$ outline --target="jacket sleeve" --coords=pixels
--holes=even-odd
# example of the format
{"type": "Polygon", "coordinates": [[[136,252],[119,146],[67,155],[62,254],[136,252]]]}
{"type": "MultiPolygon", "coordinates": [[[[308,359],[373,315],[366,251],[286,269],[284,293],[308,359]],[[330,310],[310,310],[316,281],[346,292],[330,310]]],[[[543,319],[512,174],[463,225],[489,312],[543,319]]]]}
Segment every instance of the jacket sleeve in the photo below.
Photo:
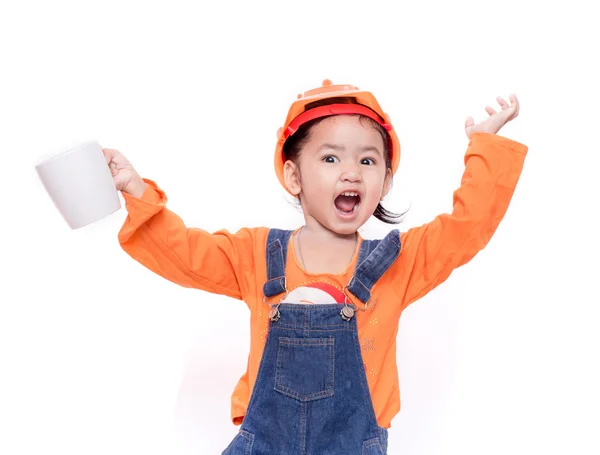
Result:
{"type": "Polygon", "coordinates": [[[225,230],[220,230],[212,234],[202,229],[187,227],[180,217],[166,207],[167,199],[166,195],[152,180],[144,179],[147,185],[144,195],[138,198],[122,192],[128,214],[118,235],[119,244],[131,257],[150,270],[166,279],[184,287],[200,289],[213,293],[226,295],[238,299],[243,299],[249,285],[249,273],[243,273],[253,270],[253,258],[256,230],[244,228],[233,234],[225,230]]]}
{"type": "Polygon", "coordinates": [[[401,234],[402,249],[401,258],[401,273],[408,274],[405,288],[402,292],[402,307],[407,306],[425,295],[448,278],[453,270],[467,263],[481,250],[486,246],[506,213],[522,171],[528,147],[515,141],[495,134],[478,132],[471,135],[464,160],[465,167],[460,186],[453,194],[453,209],[451,214],[441,214],[432,221],[401,234]]]}

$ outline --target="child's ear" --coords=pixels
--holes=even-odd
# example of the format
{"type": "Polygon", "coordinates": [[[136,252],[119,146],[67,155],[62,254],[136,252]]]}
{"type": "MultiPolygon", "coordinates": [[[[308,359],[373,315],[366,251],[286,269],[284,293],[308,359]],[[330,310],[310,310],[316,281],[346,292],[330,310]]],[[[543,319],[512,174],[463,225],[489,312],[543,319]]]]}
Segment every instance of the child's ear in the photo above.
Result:
{"type": "Polygon", "coordinates": [[[391,169],[388,168],[386,172],[386,177],[385,177],[380,201],[384,201],[383,200],[390,190],[391,189],[392,177],[392,173],[391,169]]]}
{"type": "Polygon", "coordinates": [[[301,189],[299,174],[299,170],[296,164],[292,160],[287,160],[284,164],[283,170],[285,183],[290,192],[296,196],[300,193],[301,189]]]}

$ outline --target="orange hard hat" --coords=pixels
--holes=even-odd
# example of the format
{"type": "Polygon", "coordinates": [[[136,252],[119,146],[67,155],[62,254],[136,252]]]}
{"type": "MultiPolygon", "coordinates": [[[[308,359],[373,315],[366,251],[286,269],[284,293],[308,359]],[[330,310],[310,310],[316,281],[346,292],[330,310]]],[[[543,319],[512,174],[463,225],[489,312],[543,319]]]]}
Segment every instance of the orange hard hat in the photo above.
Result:
{"type": "Polygon", "coordinates": [[[400,159],[400,144],[397,135],[392,127],[389,116],[382,109],[373,94],[350,85],[333,85],[330,80],[324,80],[321,87],[310,90],[298,95],[296,100],[290,107],[284,126],[279,128],[277,132],[277,141],[274,162],[277,176],[282,186],[289,192],[285,184],[283,173],[285,158],[283,150],[284,144],[288,137],[294,134],[301,125],[313,119],[332,115],[351,114],[361,114],[371,118],[384,127],[390,137],[390,148],[392,175],[396,172],[400,159]],[[350,98],[354,99],[357,104],[332,104],[306,109],[307,104],[326,99],[339,97],[350,98]]]}

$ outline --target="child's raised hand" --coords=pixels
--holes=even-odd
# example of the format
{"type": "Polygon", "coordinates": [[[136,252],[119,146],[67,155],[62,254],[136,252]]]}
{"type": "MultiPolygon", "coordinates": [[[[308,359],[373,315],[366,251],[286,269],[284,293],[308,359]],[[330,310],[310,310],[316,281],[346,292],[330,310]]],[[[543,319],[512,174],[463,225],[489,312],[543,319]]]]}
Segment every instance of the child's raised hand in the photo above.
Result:
{"type": "Polygon", "coordinates": [[[480,123],[476,124],[471,116],[468,117],[465,124],[465,131],[468,138],[475,132],[485,132],[495,134],[508,122],[518,116],[519,108],[519,103],[515,94],[511,94],[509,98],[511,103],[511,106],[502,98],[498,96],[496,99],[501,107],[501,111],[497,112],[489,105],[484,109],[489,113],[489,117],[480,123]]]}
{"type": "Polygon", "coordinates": [[[139,198],[145,190],[146,184],[139,175],[131,164],[122,153],[114,149],[103,148],[102,150],[112,174],[114,181],[117,190],[125,192],[139,198]]]}

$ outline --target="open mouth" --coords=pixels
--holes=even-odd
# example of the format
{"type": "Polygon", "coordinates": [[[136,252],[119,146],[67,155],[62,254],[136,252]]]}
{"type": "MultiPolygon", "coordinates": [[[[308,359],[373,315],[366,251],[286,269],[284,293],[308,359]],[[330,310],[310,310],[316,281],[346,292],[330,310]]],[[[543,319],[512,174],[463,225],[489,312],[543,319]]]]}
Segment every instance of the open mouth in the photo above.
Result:
{"type": "Polygon", "coordinates": [[[359,192],[343,192],[335,199],[334,203],[338,212],[343,216],[351,216],[357,212],[360,205],[361,198],[359,192]]]}

